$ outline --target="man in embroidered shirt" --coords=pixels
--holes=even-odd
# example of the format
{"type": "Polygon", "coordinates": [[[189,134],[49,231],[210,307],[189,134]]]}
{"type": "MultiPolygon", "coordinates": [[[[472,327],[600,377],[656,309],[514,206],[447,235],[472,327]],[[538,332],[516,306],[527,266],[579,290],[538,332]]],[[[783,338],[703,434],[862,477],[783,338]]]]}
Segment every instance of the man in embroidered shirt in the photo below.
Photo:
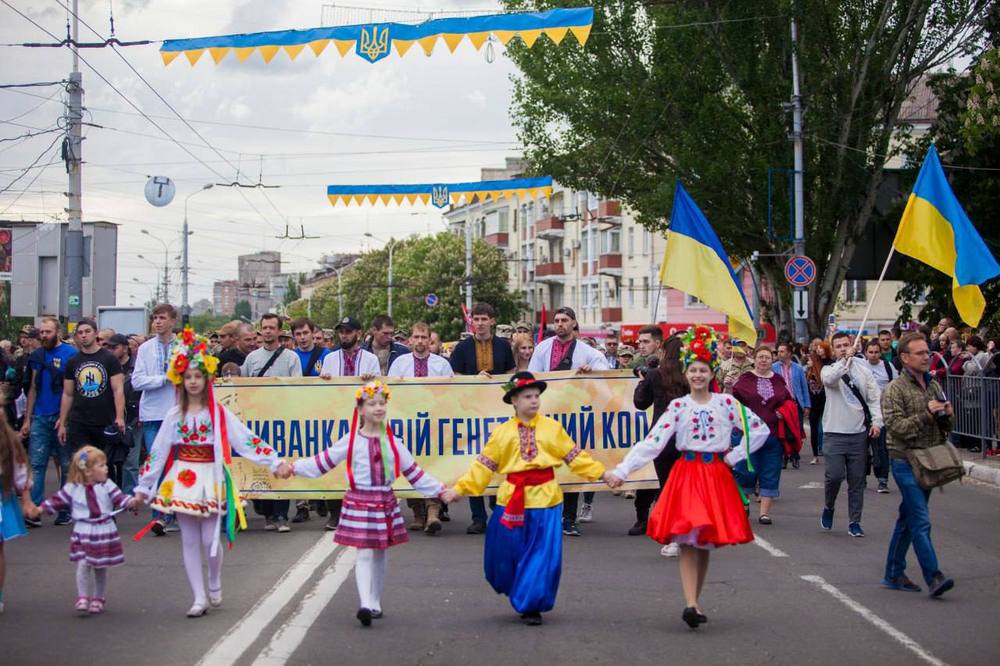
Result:
{"type": "MultiPolygon", "coordinates": [[[[413,323],[408,341],[412,352],[398,357],[389,368],[388,377],[414,377],[418,378],[437,377],[450,377],[455,374],[447,360],[430,352],[431,332],[429,325],[420,321],[413,323]]],[[[407,504],[415,515],[409,526],[409,530],[423,530],[426,534],[435,535],[441,530],[441,501],[435,498],[407,498],[407,504]]]]}
{"type": "MultiPolygon", "coordinates": [[[[542,341],[536,348],[529,363],[529,371],[535,373],[541,372],[574,370],[580,374],[609,369],[608,361],[602,353],[587,345],[577,341],[578,325],[575,312],[572,308],[564,306],[556,310],[553,317],[555,336],[542,341]]],[[[566,493],[563,506],[563,533],[570,536],[581,536],[577,523],[578,515],[583,522],[589,522],[592,518],[592,506],[594,492],[585,493],[583,510],[579,508],[579,493],[566,493]]]]}
{"type": "Polygon", "coordinates": [[[831,341],[836,361],[822,368],[821,374],[826,400],[823,418],[825,469],[825,504],[821,519],[822,529],[832,530],[835,501],[846,475],[848,485],[849,534],[854,537],[865,536],[860,524],[862,515],[867,461],[868,437],[878,438],[883,424],[880,402],[880,391],[865,361],[855,358],[851,337],[848,333],[841,331],[833,335],[831,341]]]}
{"type": "Polygon", "coordinates": [[[335,376],[357,376],[362,382],[366,382],[382,374],[377,356],[359,346],[361,325],[355,318],[345,317],[337,324],[335,331],[339,340],[339,348],[333,350],[324,360],[320,374],[321,378],[328,379],[335,376]]]}

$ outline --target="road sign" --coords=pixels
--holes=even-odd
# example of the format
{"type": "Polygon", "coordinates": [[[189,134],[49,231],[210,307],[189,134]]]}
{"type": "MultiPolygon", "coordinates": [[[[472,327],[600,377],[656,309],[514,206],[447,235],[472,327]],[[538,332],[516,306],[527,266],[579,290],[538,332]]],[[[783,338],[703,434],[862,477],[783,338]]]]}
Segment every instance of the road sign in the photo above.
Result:
{"type": "Polygon", "coordinates": [[[814,281],[817,271],[815,263],[809,257],[799,255],[791,257],[787,262],[784,271],[786,279],[793,287],[806,287],[814,281]]]}
{"type": "Polygon", "coordinates": [[[144,190],[147,201],[152,205],[158,207],[162,207],[168,205],[174,198],[176,191],[176,187],[172,180],[167,177],[153,176],[148,179],[144,190]]]}
{"type": "Polygon", "coordinates": [[[793,309],[794,319],[799,320],[803,320],[807,319],[809,310],[808,299],[809,292],[805,290],[797,290],[793,292],[794,300],[794,305],[793,309]]]}
{"type": "Polygon", "coordinates": [[[68,298],[68,304],[71,306],[80,306],[80,299],[79,295],[70,295],[68,298]]]}
{"type": "Polygon", "coordinates": [[[433,307],[437,305],[439,301],[437,295],[433,293],[428,293],[425,298],[425,304],[429,307],[433,307]]]}

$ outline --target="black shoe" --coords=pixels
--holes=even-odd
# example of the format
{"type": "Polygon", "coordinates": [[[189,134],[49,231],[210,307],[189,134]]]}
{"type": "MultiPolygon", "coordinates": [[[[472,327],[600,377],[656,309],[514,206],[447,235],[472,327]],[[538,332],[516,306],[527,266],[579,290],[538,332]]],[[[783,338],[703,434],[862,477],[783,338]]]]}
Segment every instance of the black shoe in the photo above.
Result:
{"type": "Polygon", "coordinates": [[[696,610],[697,616],[697,617],[699,624],[703,624],[708,622],[708,618],[705,614],[701,612],[696,610]]]}
{"type": "Polygon", "coordinates": [[[939,597],[946,592],[952,589],[955,583],[953,579],[944,577],[942,574],[937,574],[932,580],[929,585],[929,596],[934,597],[939,597]]]}
{"type": "Polygon", "coordinates": [[[297,510],[295,515],[290,522],[295,523],[300,523],[308,521],[310,517],[309,509],[306,507],[302,507],[297,510]]]}
{"type": "Polygon", "coordinates": [[[791,460],[792,465],[793,469],[797,470],[801,468],[800,467],[801,463],[800,458],[796,457],[791,460]]]}
{"type": "Polygon", "coordinates": [[[690,628],[695,629],[700,625],[699,613],[694,607],[686,607],[682,614],[682,619],[690,628]]]}
{"type": "Polygon", "coordinates": [[[448,512],[448,505],[442,505],[439,517],[442,522],[450,522],[451,520],[450,516],[448,512]]]}
{"type": "Polygon", "coordinates": [[[476,535],[485,533],[486,529],[486,524],[480,521],[475,521],[467,527],[466,533],[472,535],[476,535]]]}
{"type": "Polygon", "coordinates": [[[647,521],[637,520],[634,524],[628,531],[628,535],[633,536],[643,535],[646,534],[647,528],[647,521]]]}
{"type": "Polygon", "coordinates": [[[910,580],[907,576],[903,575],[890,579],[884,579],[882,582],[883,586],[889,589],[912,592],[922,592],[921,588],[910,580]]]}
{"type": "Polygon", "coordinates": [[[37,528],[42,526],[42,522],[40,519],[24,518],[24,522],[28,527],[37,528]]]}
{"type": "Polygon", "coordinates": [[[372,610],[371,613],[371,617],[375,620],[382,619],[384,615],[382,610],[372,610]]]}
{"type": "Polygon", "coordinates": [[[59,526],[63,526],[72,524],[72,517],[68,514],[59,514],[55,520],[53,525],[59,526]]]}
{"type": "Polygon", "coordinates": [[[370,627],[373,617],[372,611],[366,608],[360,608],[357,612],[356,617],[364,627],[370,627]]]}
{"type": "Polygon", "coordinates": [[[325,500],[321,500],[317,502],[315,509],[318,517],[326,517],[328,514],[328,509],[325,500]]]}
{"type": "Polygon", "coordinates": [[[563,520],[563,534],[567,536],[573,536],[577,537],[581,536],[580,531],[576,522],[571,520],[563,520]]]}
{"type": "Polygon", "coordinates": [[[543,622],[541,614],[537,612],[531,612],[520,615],[524,624],[530,626],[540,626],[543,622]]]}
{"type": "Polygon", "coordinates": [[[153,523],[151,530],[155,536],[160,537],[165,535],[165,523],[160,519],[156,519],[153,523]]]}

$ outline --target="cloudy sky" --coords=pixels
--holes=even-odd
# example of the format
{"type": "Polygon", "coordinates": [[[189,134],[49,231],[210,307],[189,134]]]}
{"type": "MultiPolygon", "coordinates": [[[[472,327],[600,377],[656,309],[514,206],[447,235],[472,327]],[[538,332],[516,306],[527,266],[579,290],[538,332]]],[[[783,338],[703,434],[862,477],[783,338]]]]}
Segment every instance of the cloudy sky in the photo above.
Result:
{"type": "MultiPolygon", "coordinates": [[[[293,63],[281,52],[266,66],[257,54],[240,64],[231,54],[217,67],[206,54],[194,68],[182,57],[164,68],[156,45],[131,47],[120,51],[143,76],[222,156],[204,144],[111,49],[85,51],[82,56],[113,85],[106,84],[82,62],[87,123],[84,146],[84,219],[119,223],[118,305],[147,301],[164,259],[163,244],[140,231],[144,230],[170,244],[170,258],[179,252],[184,196],[220,179],[211,169],[234,181],[236,166],[248,180],[282,187],[266,190],[215,188],[191,200],[191,302],[210,297],[213,280],[236,278],[236,255],[264,249],[282,251],[286,272],[311,270],[322,253],[358,250],[372,241],[363,236],[368,231],[382,238],[440,230],[443,218],[432,208],[332,208],[325,196],[326,184],[421,182],[478,180],[481,166],[502,166],[504,156],[518,153],[508,114],[513,67],[499,48],[493,64],[466,41],[451,55],[441,42],[430,59],[416,46],[402,59],[394,54],[372,65],[350,53],[342,59],[332,46],[317,60],[307,48],[293,63]],[[145,202],[142,186],[150,175],[168,176],[176,181],[179,191],[172,205],[156,209],[145,202]],[[123,95],[205,163],[197,161],[130,106],[123,95]],[[289,223],[295,236],[299,225],[318,240],[278,240],[289,223]]],[[[122,40],[161,39],[319,26],[322,21],[366,22],[357,11],[323,9],[323,2],[263,0],[171,0],[167,2],[112,0],[117,38],[122,40]]],[[[0,219],[64,220],[66,178],[52,133],[0,143],[0,190],[36,159],[47,168],[29,170],[10,190],[0,195],[0,219]]],[[[52,41],[46,34],[0,3],[0,84],[63,80],[72,65],[68,49],[27,49],[7,44],[52,41]]],[[[0,139],[53,128],[63,112],[61,87],[0,90],[0,139]]],[[[67,17],[60,0],[8,0],[61,40],[67,17]]],[[[496,2],[439,0],[431,6],[406,0],[355,0],[346,4],[379,8],[491,9],[496,2]]],[[[80,0],[80,17],[105,38],[109,32],[108,0],[80,0]]],[[[96,35],[81,24],[81,40],[98,41],[96,35]]],[[[178,290],[179,270],[171,274],[172,290],[178,290]]]]}

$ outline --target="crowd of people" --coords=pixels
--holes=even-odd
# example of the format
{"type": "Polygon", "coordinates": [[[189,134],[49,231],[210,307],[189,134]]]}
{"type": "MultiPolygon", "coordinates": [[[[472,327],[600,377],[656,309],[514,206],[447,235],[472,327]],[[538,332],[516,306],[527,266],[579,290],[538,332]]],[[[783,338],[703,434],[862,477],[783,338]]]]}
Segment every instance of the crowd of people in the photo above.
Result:
{"type": "MultiPolygon", "coordinates": [[[[882,583],[893,589],[920,589],[905,576],[905,555],[912,543],[931,594],[938,596],[955,584],[939,571],[931,542],[926,490],[916,484],[906,450],[940,440],[950,429],[954,409],[941,388],[942,379],[956,374],[1000,376],[996,340],[960,332],[945,318],[935,328],[906,333],[886,330],[864,341],[842,331],[802,346],[788,341],[751,348],[742,340],[717,340],[701,327],[712,354],[704,356],[694,342],[652,324],[639,330],[635,350],[610,333],[602,343],[581,336],[573,308],[557,308],[549,331],[537,341],[531,324],[498,325],[492,306],[478,302],[470,312],[470,331],[454,344],[445,344],[427,323],[416,322],[403,332],[387,314],[376,317],[367,330],[354,317],[345,317],[329,332],[304,317],[287,321],[266,313],[256,327],[241,321],[228,322],[189,353],[199,358],[202,388],[190,388],[186,373],[170,365],[182,347],[175,308],[163,303],[152,309],[149,337],[102,330],[89,318],[77,322],[72,336],[63,337],[59,321],[50,317],[22,330],[15,349],[1,348],[8,436],[26,440],[25,474],[17,473],[19,443],[8,442],[0,460],[5,503],[16,489],[25,491],[24,524],[40,528],[40,507],[55,514],[55,525],[86,525],[95,514],[135,506],[134,497],[151,503],[153,518],[148,530],[159,536],[179,529],[196,602],[190,614],[199,615],[221,602],[219,528],[177,512],[175,502],[158,500],[168,449],[193,443],[188,433],[214,428],[214,408],[197,395],[210,377],[357,377],[362,384],[384,377],[446,377],[454,375],[512,376],[525,384],[505,385],[506,401],[523,392],[540,372],[631,369],[639,380],[631,400],[637,410],[653,409],[650,433],[612,474],[575,452],[563,462],[589,479],[602,478],[616,489],[632,472],[651,461],[661,488],[625,493],[634,502],[635,522],[626,533],[656,538],[665,557],[680,557],[685,584],[685,621],[694,628],[704,621],[696,600],[707,564],[704,547],[748,541],[740,521],[730,516],[732,493],[722,509],[725,525],[713,523],[700,542],[697,531],[671,532],[684,517],[664,505],[674,468],[683,469],[686,483],[719,485],[719,468],[712,466],[710,478],[686,464],[700,451],[708,462],[730,465],[724,476],[745,501],[748,520],[752,496],[759,505],[756,523],[772,526],[783,470],[800,468],[800,446],[809,433],[813,464],[825,464],[825,501],[817,512],[822,530],[833,530],[835,501],[845,481],[848,495],[847,534],[861,538],[865,482],[874,473],[879,494],[889,493],[892,477],[902,500],[882,583]],[[46,473],[53,459],[63,486],[104,488],[95,498],[66,492],[43,503],[46,473]],[[210,548],[208,593],[200,586],[202,547],[210,548]],[[696,426],[670,428],[686,414],[696,426]],[[172,425],[191,415],[190,431],[172,425]]],[[[408,529],[435,536],[449,519],[446,503],[466,494],[472,515],[467,534],[491,533],[505,509],[511,522],[511,498],[524,467],[513,458],[508,468],[513,490],[486,499],[481,469],[450,491],[431,479],[417,485],[421,472],[408,465],[389,434],[391,456],[382,435],[363,421],[361,434],[369,440],[373,465],[392,456],[425,498],[407,500],[413,516],[408,529]]],[[[290,500],[255,500],[265,530],[284,533],[316,512],[349,546],[380,549],[401,541],[398,534],[373,547],[368,534],[350,536],[352,505],[341,500],[297,501],[294,516],[290,500]]],[[[558,509],[558,526],[564,536],[581,537],[580,523],[593,521],[595,493],[555,493],[549,490],[543,508],[558,509]]],[[[82,611],[102,612],[102,557],[117,564],[118,550],[96,557],[74,541],[81,591],[82,611]]],[[[285,466],[263,442],[250,457],[279,475],[321,475],[333,467],[337,455],[285,466]]],[[[365,559],[367,621],[379,617],[384,558],[365,559]]],[[[514,605],[533,620],[555,600],[549,583],[514,605]]],[[[362,413],[382,424],[389,390],[380,384],[381,406],[362,413]]],[[[219,505],[192,503],[201,519],[221,515],[219,505]]],[[[534,421],[538,405],[516,405],[519,420],[534,421]]],[[[0,574],[3,541],[18,534],[5,514],[0,545],[0,574]]],[[[230,413],[223,413],[229,429],[255,439],[230,413]]],[[[516,581],[497,579],[493,586],[515,598],[516,581]]],[[[562,447],[561,427],[547,434],[548,446],[562,447]]],[[[497,461],[481,455],[477,460],[495,473],[497,461]]],[[[388,462],[377,478],[391,486],[388,462]]],[[[96,532],[73,528],[83,541],[96,532]]],[[[358,397],[359,410],[375,396],[358,397]]]]}

